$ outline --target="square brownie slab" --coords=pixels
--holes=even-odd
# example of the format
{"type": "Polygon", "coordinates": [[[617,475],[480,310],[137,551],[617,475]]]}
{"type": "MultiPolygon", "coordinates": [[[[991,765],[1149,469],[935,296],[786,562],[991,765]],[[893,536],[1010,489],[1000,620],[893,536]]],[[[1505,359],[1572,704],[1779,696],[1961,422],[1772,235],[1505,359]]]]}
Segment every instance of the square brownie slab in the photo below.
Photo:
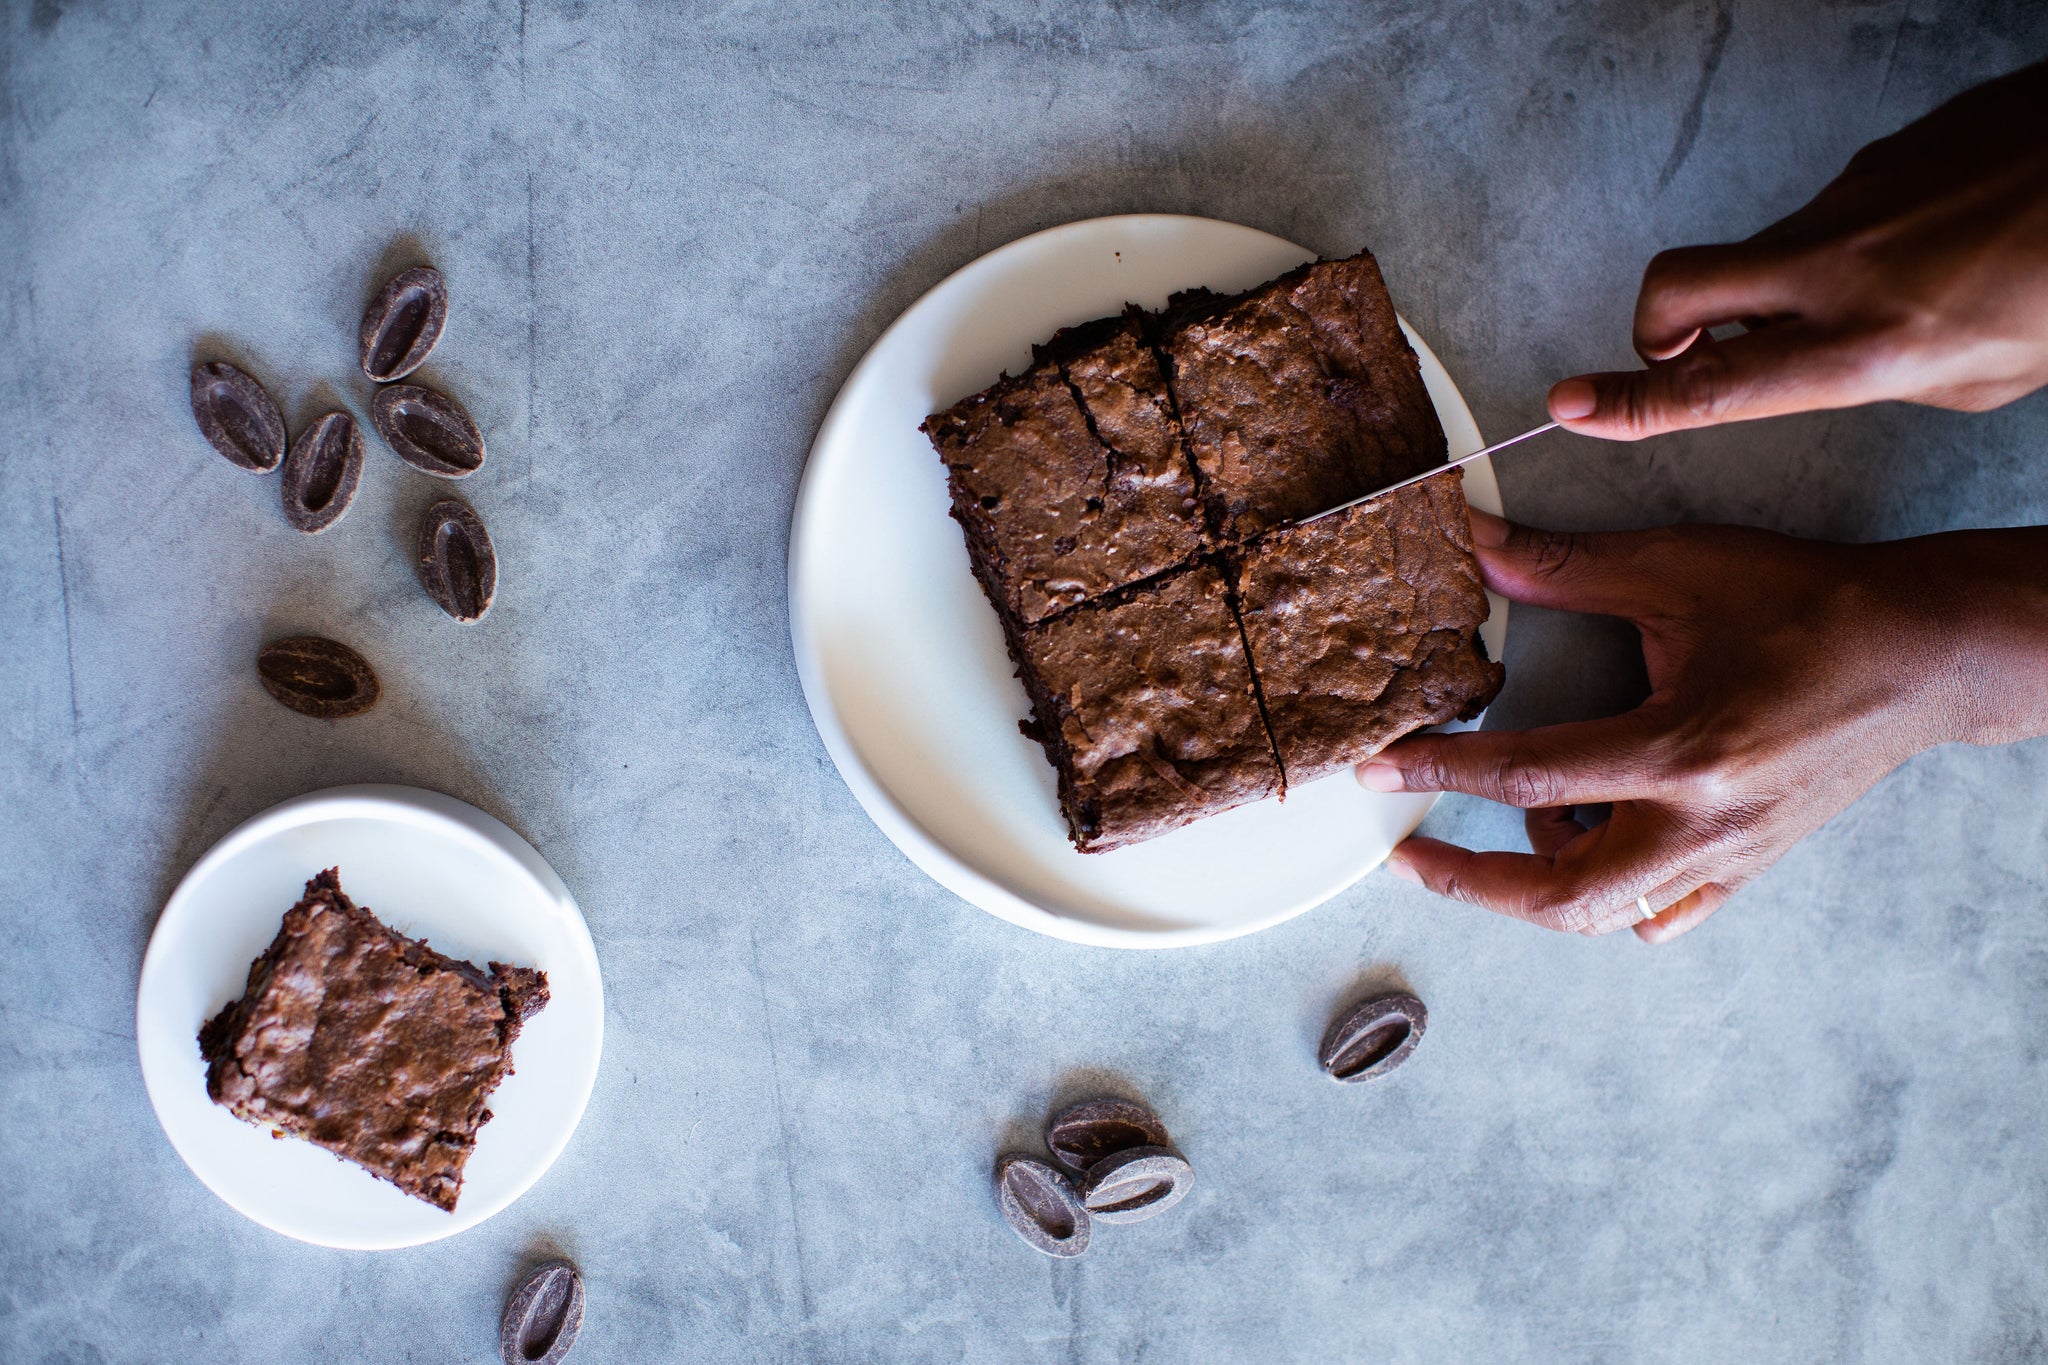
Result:
{"type": "Polygon", "coordinates": [[[1084,601],[1190,561],[1202,546],[1202,524],[1193,473],[1180,440],[1163,375],[1135,317],[1116,317],[1064,331],[1039,350],[1033,367],[928,418],[922,427],[948,467],[953,516],[964,530],[975,571],[992,601],[1021,628],[1084,601]]]}
{"type": "Polygon", "coordinates": [[[251,966],[246,992],[206,1024],[199,1035],[210,1097],[246,1121],[306,1139],[444,1210],[454,1210],[478,1129],[492,1117],[485,1102],[511,1069],[510,1048],[524,1021],[547,1004],[545,973],[491,962],[488,973],[387,928],[342,892],[335,868],[307,882],[303,899],[286,912],[276,939],[251,966]]]}
{"type": "Polygon", "coordinates": [[[1075,844],[1084,852],[1099,852],[1156,836],[1197,818],[1279,793],[1281,784],[1223,575],[1214,565],[1203,563],[1085,605],[1012,637],[1012,649],[1035,710],[1035,732],[1058,774],[1060,801],[1075,844]]]}
{"type": "Polygon", "coordinates": [[[1159,341],[1170,362],[1170,380],[1213,530],[1227,540],[1245,539],[1284,522],[1312,515],[1445,461],[1446,439],[1372,255],[1362,252],[1350,258],[1308,264],[1250,292],[1227,299],[1204,290],[1175,295],[1159,324],[1159,341]]]}
{"type": "Polygon", "coordinates": [[[1468,515],[1459,474],[1446,474],[1320,520],[1272,532],[1244,547],[1237,587],[1243,625],[1277,751],[1288,783],[1297,785],[1362,760],[1403,734],[1426,726],[1476,716],[1500,690],[1505,671],[1488,657],[1477,630],[1490,611],[1472,552],[1468,515]]]}

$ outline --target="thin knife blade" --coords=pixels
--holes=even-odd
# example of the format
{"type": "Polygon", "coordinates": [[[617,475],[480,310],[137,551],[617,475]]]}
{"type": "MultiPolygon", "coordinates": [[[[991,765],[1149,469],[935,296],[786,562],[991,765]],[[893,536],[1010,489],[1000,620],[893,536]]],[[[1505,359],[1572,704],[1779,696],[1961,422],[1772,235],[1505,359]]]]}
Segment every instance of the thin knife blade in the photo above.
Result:
{"type": "Polygon", "coordinates": [[[1346,502],[1299,520],[1294,525],[1304,525],[1384,496],[1495,453],[1558,427],[1558,422],[1550,421],[1529,430],[1346,502]]]}

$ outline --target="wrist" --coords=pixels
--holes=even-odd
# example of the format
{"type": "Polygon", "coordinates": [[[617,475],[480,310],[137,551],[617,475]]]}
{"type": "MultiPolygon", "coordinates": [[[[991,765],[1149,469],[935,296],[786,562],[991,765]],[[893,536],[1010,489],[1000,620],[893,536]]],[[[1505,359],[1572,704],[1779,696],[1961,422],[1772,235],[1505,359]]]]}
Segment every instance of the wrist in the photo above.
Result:
{"type": "Polygon", "coordinates": [[[1949,533],[1896,543],[1904,555],[1902,585],[1914,619],[1911,626],[1933,644],[1922,724],[1930,744],[1956,741],[1990,746],[2048,734],[2048,527],[1949,533]]]}

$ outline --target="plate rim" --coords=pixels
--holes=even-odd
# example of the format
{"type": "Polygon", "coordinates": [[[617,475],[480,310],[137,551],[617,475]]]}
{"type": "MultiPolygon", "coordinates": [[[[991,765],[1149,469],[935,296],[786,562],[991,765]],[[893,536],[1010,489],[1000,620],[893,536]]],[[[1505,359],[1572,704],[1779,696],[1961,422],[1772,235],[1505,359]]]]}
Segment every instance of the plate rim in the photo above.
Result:
{"type": "Polygon", "coordinates": [[[362,1251],[396,1250],[440,1241],[478,1227],[518,1201],[551,1169],[581,1125],[603,1063],[604,979],[586,917],[560,875],[523,835],[489,813],[445,793],[404,784],[364,783],[324,788],[285,799],[245,819],[220,838],[187,869],[165,901],[151,930],[135,989],[135,1031],[138,1063],[153,1113],[164,1136],[189,1173],[231,1209],[272,1233],[311,1245],[362,1251]],[[153,1071],[146,1042],[144,1005],[153,980],[167,970],[164,928],[189,905],[197,890],[218,868],[257,843],[288,830],[327,819],[368,817],[431,827],[509,859],[542,889],[569,934],[571,952],[582,958],[594,987],[590,1031],[590,1064],[575,1089],[572,1118],[531,1169],[492,1206],[467,1221],[400,1239],[329,1237],[279,1225],[239,1196],[218,1186],[189,1160],[159,1101],[159,1084],[170,1081],[153,1071]]]}
{"type": "MultiPolygon", "coordinates": [[[[1121,225],[1203,223],[1258,234],[1317,260],[1321,254],[1260,228],[1202,215],[1133,212],[1078,219],[1033,231],[991,248],[943,276],[902,309],[874,339],[841,383],[809,448],[795,494],[786,566],[790,635],[798,679],[814,726],[841,780],[883,835],[923,873],[973,906],[1031,932],[1086,946],[1154,950],[1207,945],[1260,932],[1307,912],[1352,886],[1372,869],[1323,895],[1241,924],[1142,929],[1115,926],[1059,913],[1026,897],[969,864],[921,825],[871,771],[853,744],[827,686],[810,611],[802,595],[803,560],[812,538],[806,527],[818,514],[819,454],[849,420],[850,397],[898,331],[928,300],[992,259],[1048,237],[1121,225]]],[[[1400,324],[1411,343],[1450,377],[1427,343],[1400,317],[1400,324]]],[[[1490,458],[1466,466],[1494,482],[1490,458]]],[[[1477,430],[1477,423],[1453,379],[1452,391],[1477,430]]],[[[1439,792],[1424,809],[1424,817],[1442,797],[1439,792]]]]}

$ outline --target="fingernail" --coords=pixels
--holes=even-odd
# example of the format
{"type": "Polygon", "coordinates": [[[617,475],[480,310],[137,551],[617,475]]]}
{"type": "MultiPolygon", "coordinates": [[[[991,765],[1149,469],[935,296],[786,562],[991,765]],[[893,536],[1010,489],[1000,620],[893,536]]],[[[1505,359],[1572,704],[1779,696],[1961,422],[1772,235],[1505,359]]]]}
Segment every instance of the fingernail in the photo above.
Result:
{"type": "Polygon", "coordinates": [[[1469,513],[1472,539],[1475,546],[1482,548],[1497,548],[1504,544],[1511,524],[1502,517],[1471,507],[1469,513]]]}
{"type": "Polygon", "coordinates": [[[1387,793],[1401,792],[1405,789],[1402,771],[1391,764],[1380,762],[1368,762],[1357,769],[1356,778],[1362,786],[1373,791],[1387,793]]]}
{"type": "Polygon", "coordinates": [[[1397,856],[1390,855],[1384,865],[1390,874],[1403,880],[1417,885],[1421,885],[1421,878],[1415,869],[1397,856]]]}
{"type": "Polygon", "coordinates": [[[1582,419],[1593,415],[1598,405],[1598,395],[1595,386],[1585,379],[1573,378],[1558,383],[1550,391],[1548,402],[1549,410],[1553,418],[1562,421],[1582,419]]]}

